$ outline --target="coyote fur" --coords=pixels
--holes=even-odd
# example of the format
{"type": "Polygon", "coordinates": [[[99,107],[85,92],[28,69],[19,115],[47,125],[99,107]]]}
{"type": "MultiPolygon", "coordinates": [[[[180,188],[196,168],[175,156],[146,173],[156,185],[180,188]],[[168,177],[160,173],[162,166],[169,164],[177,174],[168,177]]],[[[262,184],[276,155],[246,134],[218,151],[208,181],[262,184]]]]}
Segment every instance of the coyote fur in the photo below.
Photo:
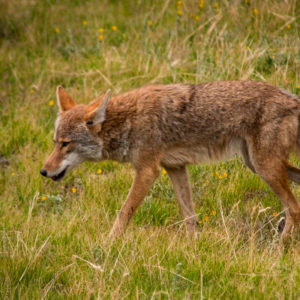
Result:
{"type": "Polygon", "coordinates": [[[41,170],[41,174],[56,180],[60,180],[77,165],[84,161],[115,160],[121,162],[130,162],[134,167],[136,174],[127,198],[120,211],[109,236],[118,236],[124,232],[127,224],[143,200],[153,183],[160,173],[160,166],[164,167],[170,177],[187,230],[194,231],[198,223],[197,215],[194,210],[186,165],[190,164],[227,159],[237,154],[241,156],[246,165],[266,182],[282,202],[286,216],[282,237],[289,236],[295,226],[300,224],[300,206],[289,187],[288,179],[300,183],[300,169],[291,166],[288,162],[290,152],[300,153],[300,102],[296,97],[288,92],[264,82],[246,81],[221,81],[193,84],[148,85],[110,98],[110,92],[86,105],[77,105],[61,86],[57,87],[57,96],[60,113],[55,123],[54,150],[41,170]]]}

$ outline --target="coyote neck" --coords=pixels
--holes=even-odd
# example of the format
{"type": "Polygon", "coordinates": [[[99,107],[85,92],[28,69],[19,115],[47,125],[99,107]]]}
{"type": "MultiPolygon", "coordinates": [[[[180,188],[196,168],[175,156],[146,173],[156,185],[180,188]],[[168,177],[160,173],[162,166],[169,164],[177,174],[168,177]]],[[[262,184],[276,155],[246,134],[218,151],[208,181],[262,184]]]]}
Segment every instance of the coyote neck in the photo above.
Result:
{"type": "Polygon", "coordinates": [[[112,98],[107,108],[106,119],[102,126],[101,130],[98,135],[102,139],[103,143],[103,157],[104,159],[120,161],[121,162],[126,162],[130,161],[130,143],[131,139],[130,136],[132,129],[132,123],[135,118],[136,110],[136,103],[135,99],[125,94],[112,98]]]}

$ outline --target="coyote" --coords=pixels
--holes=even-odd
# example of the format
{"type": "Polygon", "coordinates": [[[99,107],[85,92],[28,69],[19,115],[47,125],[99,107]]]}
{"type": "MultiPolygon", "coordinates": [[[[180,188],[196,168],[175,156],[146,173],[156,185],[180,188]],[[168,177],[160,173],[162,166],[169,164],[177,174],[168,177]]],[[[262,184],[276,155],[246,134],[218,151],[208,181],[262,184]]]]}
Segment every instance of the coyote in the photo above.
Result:
{"type": "Polygon", "coordinates": [[[132,163],[136,173],[131,189],[110,232],[110,236],[118,236],[124,232],[127,224],[143,200],[155,180],[160,175],[160,165],[167,171],[173,185],[178,203],[188,231],[196,230],[198,222],[197,215],[194,210],[186,165],[196,163],[213,161],[229,158],[237,154],[241,156],[246,165],[266,182],[280,199],[285,209],[286,217],[282,237],[290,236],[294,227],[300,223],[300,206],[290,189],[288,179],[300,184],[300,170],[288,164],[289,154],[294,150],[300,158],[300,102],[296,97],[288,92],[264,82],[246,81],[220,81],[196,84],[147,85],[114,97],[110,99],[110,90],[103,96],[85,105],[77,105],[60,85],[57,89],[57,97],[60,113],[55,123],[54,143],[56,147],[39,173],[56,181],[61,179],[76,166],[85,161],[113,160],[132,163]]]}

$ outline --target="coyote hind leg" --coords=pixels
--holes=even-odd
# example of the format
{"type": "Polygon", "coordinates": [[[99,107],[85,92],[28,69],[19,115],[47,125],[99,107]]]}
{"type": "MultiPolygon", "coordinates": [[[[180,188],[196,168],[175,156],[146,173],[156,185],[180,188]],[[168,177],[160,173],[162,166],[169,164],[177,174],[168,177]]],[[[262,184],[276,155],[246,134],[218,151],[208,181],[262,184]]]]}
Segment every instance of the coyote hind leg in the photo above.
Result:
{"type": "Polygon", "coordinates": [[[171,180],[179,206],[182,215],[186,226],[187,231],[194,232],[198,227],[198,218],[194,210],[194,205],[193,205],[191,192],[188,175],[186,167],[182,166],[183,167],[175,168],[165,167],[166,170],[171,180]]]}
{"type": "MultiPolygon", "coordinates": [[[[286,164],[286,168],[288,179],[298,184],[300,184],[300,169],[293,166],[289,164],[286,164]]],[[[246,144],[244,144],[242,150],[242,156],[243,160],[246,165],[253,173],[257,173],[250,158],[248,149],[246,144]]]]}
{"type": "Polygon", "coordinates": [[[252,155],[253,161],[254,166],[256,171],[260,176],[271,188],[281,201],[285,209],[286,217],[285,226],[282,233],[282,241],[291,234],[295,226],[299,225],[300,219],[300,206],[298,202],[292,192],[288,184],[287,165],[285,162],[270,155],[268,159],[258,159],[259,155],[252,155]]]}

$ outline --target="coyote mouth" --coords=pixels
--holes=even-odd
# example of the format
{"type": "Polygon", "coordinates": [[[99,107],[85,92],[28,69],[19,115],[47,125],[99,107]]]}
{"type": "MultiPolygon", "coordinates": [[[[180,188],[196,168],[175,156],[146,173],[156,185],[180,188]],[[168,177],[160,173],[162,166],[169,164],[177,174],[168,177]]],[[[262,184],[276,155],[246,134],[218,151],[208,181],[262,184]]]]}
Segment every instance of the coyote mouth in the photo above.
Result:
{"type": "Polygon", "coordinates": [[[57,181],[58,181],[63,178],[65,174],[68,167],[68,165],[62,172],[57,175],[51,177],[52,180],[57,181]]]}

